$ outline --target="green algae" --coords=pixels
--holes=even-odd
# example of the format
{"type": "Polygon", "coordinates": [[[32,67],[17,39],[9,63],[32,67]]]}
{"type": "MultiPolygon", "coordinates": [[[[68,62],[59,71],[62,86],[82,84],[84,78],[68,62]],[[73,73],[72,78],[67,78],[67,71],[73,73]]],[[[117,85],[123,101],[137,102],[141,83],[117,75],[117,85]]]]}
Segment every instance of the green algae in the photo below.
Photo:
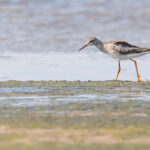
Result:
{"type": "Polygon", "coordinates": [[[109,81],[17,81],[11,80],[9,81],[0,81],[0,87],[1,89],[6,88],[8,88],[8,93],[6,92],[0,92],[0,95],[16,95],[16,93],[19,95],[23,94],[30,95],[31,93],[33,94],[42,95],[43,93],[49,95],[47,94],[56,95],[69,95],[90,93],[91,94],[107,94],[121,93],[119,94],[126,93],[133,93],[135,94],[141,92],[145,92],[149,91],[150,87],[150,83],[149,81],[145,82],[140,82],[140,83],[128,81],[113,81],[115,80],[109,81]],[[24,91],[24,89],[29,88],[31,89],[27,92],[24,91]],[[20,88],[20,90],[19,92],[14,90],[16,88],[20,88]],[[34,89],[38,89],[36,91],[35,93],[34,89]],[[14,92],[13,93],[11,89],[13,89],[14,92]],[[42,90],[42,91],[39,90],[43,89],[42,90]]]}
{"type": "Polygon", "coordinates": [[[150,85],[150,81],[143,82],[137,83],[139,82],[127,81],[117,81],[113,80],[103,81],[68,81],[64,80],[56,81],[58,80],[54,81],[33,81],[35,80],[23,81],[10,80],[6,81],[0,81],[0,87],[9,86],[9,87],[22,86],[37,86],[42,87],[40,86],[51,87],[79,87],[77,86],[82,87],[107,87],[111,88],[116,87],[131,87],[135,86],[140,87],[145,87],[149,85],[150,85]]]}

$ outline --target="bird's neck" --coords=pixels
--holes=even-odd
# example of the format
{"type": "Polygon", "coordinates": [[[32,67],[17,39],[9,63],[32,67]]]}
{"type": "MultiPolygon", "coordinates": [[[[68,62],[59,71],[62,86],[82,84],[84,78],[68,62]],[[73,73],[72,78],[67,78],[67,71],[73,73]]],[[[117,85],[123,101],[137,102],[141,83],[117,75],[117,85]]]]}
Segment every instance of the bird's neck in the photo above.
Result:
{"type": "Polygon", "coordinates": [[[94,45],[101,51],[105,53],[107,53],[104,47],[103,41],[102,43],[100,40],[97,42],[98,43],[94,45]]]}

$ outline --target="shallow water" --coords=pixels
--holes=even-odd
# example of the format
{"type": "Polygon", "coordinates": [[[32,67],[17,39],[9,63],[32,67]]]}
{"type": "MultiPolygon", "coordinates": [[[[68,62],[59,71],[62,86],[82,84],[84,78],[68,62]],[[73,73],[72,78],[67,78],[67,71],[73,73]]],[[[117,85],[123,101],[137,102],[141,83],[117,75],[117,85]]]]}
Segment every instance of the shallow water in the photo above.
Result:
{"type": "MultiPolygon", "coordinates": [[[[62,0],[33,0],[29,1],[23,0],[2,1],[0,3],[0,18],[1,22],[0,37],[0,65],[1,71],[0,76],[0,80],[107,80],[114,79],[117,71],[117,62],[114,60],[97,51],[95,47],[90,47],[79,53],[77,51],[86,41],[88,36],[95,36],[103,41],[116,40],[124,40],[137,45],[145,47],[150,47],[150,28],[149,24],[150,20],[150,4],[149,0],[131,0],[124,0],[123,2],[119,0],[104,0],[84,1],[78,0],[74,1],[62,0]]],[[[136,80],[135,68],[133,62],[122,62],[122,70],[119,79],[124,80],[136,80]]],[[[150,54],[139,59],[138,58],[139,70],[143,80],[150,80],[149,61],[150,54]]]]}
{"type": "MultiPolygon", "coordinates": [[[[97,52],[93,53],[56,53],[51,52],[47,54],[43,53],[35,53],[37,54],[29,53],[20,53],[22,54],[14,53],[8,53],[4,55],[1,59],[0,66],[1,70],[0,79],[1,81],[10,80],[20,80],[24,81],[29,80],[67,80],[71,81],[80,80],[84,81],[93,80],[93,81],[100,80],[104,81],[105,80],[111,80],[115,79],[116,74],[118,65],[117,61],[112,59],[107,56],[104,56],[97,52]]],[[[122,70],[120,74],[119,80],[131,80],[136,81],[137,77],[136,76],[135,68],[133,62],[129,61],[121,61],[122,70]]],[[[150,80],[149,61],[148,55],[138,61],[140,74],[143,81],[150,80]]]]}
{"type": "MultiPolygon", "coordinates": [[[[32,107],[36,108],[38,106],[53,106],[58,105],[59,107],[63,104],[75,103],[78,102],[78,104],[83,103],[83,102],[88,104],[97,101],[101,102],[114,101],[122,102],[129,101],[150,101],[150,93],[147,94],[147,96],[144,92],[143,94],[127,93],[123,94],[117,93],[113,94],[104,94],[100,95],[94,94],[85,94],[69,96],[50,96],[41,95],[43,96],[36,95],[32,95],[28,96],[24,95],[20,96],[0,96],[0,107],[6,107],[6,106],[11,108],[16,107],[21,107],[28,108],[32,107]]],[[[50,109],[47,110],[51,111],[50,109]]],[[[46,111],[44,110],[43,110],[44,112],[46,111]]]]}
{"type": "Polygon", "coordinates": [[[89,105],[95,103],[105,103],[109,102],[114,103],[129,102],[133,101],[136,105],[137,102],[145,104],[150,102],[150,82],[135,83],[137,82],[104,81],[94,82],[91,81],[87,82],[75,81],[77,82],[61,81],[47,81],[49,82],[43,81],[44,82],[36,81],[28,81],[24,82],[20,81],[9,81],[5,82],[0,82],[0,109],[9,108],[32,108],[32,111],[36,111],[45,112],[58,112],[62,112],[62,111],[66,113],[64,106],[66,107],[70,104],[69,108],[75,105],[73,104],[79,105],[83,103],[89,105]],[[54,109],[55,105],[57,109],[61,108],[61,110],[54,109]],[[63,106],[63,111],[62,109],[63,106]]]}

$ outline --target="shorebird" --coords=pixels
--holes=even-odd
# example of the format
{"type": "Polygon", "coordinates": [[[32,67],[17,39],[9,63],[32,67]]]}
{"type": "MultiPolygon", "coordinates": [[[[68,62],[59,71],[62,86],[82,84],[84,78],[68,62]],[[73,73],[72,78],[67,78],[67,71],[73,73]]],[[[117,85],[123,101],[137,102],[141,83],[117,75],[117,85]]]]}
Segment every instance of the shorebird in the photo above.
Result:
{"type": "Polygon", "coordinates": [[[137,64],[135,60],[132,58],[139,57],[148,53],[150,53],[150,49],[148,48],[141,48],[141,47],[130,44],[124,41],[117,41],[103,42],[98,39],[95,37],[89,37],[87,42],[83,47],[79,49],[79,51],[90,45],[94,45],[95,46],[102,52],[109,55],[110,56],[118,61],[118,70],[117,75],[115,79],[116,80],[118,79],[121,68],[120,61],[123,60],[129,59],[129,60],[133,61],[136,69],[137,77],[137,81],[140,82],[141,80],[138,70],[137,64]]]}

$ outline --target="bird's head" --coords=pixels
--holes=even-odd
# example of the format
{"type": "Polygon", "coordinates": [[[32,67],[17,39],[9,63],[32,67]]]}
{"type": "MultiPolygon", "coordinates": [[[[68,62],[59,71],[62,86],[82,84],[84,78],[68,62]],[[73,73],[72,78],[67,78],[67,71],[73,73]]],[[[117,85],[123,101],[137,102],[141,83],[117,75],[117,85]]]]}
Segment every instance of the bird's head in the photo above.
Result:
{"type": "Polygon", "coordinates": [[[90,45],[96,45],[98,43],[98,39],[95,37],[89,37],[87,42],[84,46],[79,49],[79,51],[90,45]]]}

